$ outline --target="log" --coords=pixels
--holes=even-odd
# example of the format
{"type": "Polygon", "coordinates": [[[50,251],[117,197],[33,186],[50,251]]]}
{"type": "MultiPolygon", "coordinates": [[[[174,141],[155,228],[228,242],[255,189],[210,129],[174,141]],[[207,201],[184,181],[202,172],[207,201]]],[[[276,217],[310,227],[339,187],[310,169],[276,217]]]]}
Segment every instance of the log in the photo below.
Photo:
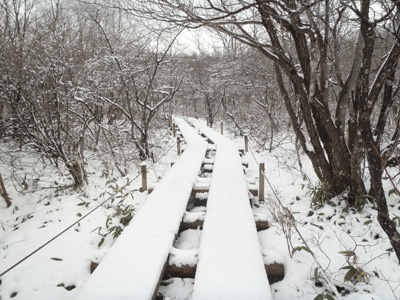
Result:
{"type": "Polygon", "coordinates": [[[194,187],[191,193],[191,196],[196,196],[197,193],[207,193],[209,192],[209,188],[196,188],[194,187]]]}
{"type": "Polygon", "coordinates": [[[265,230],[269,228],[269,224],[268,221],[256,221],[256,225],[257,231],[260,231],[265,230]]]}
{"type": "Polygon", "coordinates": [[[265,265],[266,273],[267,271],[268,276],[284,276],[284,265],[279,263],[272,263],[274,264],[265,265]]]}
{"type": "MultiPolygon", "coordinates": [[[[197,267],[197,265],[184,265],[178,266],[173,264],[171,265],[168,264],[163,275],[163,280],[167,280],[167,279],[175,277],[180,278],[195,278],[197,267]]],[[[270,284],[280,281],[284,278],[284,264],[273,263],[275,264],[265,265],[265,268],[270,284]]]]}
{"type": "Polygon", "coordinates": [[[213,164],[203,164],[201,168],[202,173],[212,173],[213,171],[213,164]]]}
{"type": "Polygon", "coordinates": [[[202,206],[206,207],[207,205],[207,203],[208,199],[204,199],[196,198],[195,196],[194,202],[194,206],[197,207],[202,207],[202,206]]]}
{"type": "Polygon", "coordinates": [[[179,229],[179,233],[186,230],[191,229],[196,229],[200,228],[202,230],[203,228],[204,220],[197,220],[194,222],[182,222],[180,225],[179,229]]]}
{"type": "Polygon", "coordinates": [[[183,278],[195,278],[196,271],[197,267],[196,265],[183,265],[179,267],[175,265],[168,265],[166,269],[164,274],[163,279],[164,280],[174,277],[183,278]]]}
{"type": "Polygon", "coordinates": [[[265,269],[267,273],[268,279],[270,284],[272,284],[280,281],[283,280],[284,276],[284,266],[283,264],[275,263],[273,264],[265,265],[265,269]]]}

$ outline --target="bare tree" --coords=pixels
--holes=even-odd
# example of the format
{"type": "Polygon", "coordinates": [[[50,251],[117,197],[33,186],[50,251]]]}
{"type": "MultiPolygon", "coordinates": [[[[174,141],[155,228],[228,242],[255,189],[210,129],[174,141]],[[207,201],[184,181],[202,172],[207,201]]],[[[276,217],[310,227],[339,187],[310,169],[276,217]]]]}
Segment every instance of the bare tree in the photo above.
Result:
{"type": "Polygon", "coordinates": [[[229,1],[215,0],[200,2],[192,0],[170,1],[139,0],[134,2],[121,0],[119,6],[138,14],[191,28],[205,26],[230,36],[244,44],[259,50],[264,56],[273,62],[276,79],[294,130],[303,150],[311,160],[315,171],[325,189],[335,194],[346,192],[349,205],[355,205],[367,193],[361,175],[361,164],[365,153],[369,164],[372,187],[371,191],[376,199],[380,224],[388,235],[396,253],[400,259],[400,236],[389,216],[381,178],[383,167],[380,160],[380,155],[386,162],[398,140],[398,120],[394,128],[387,128],[387,116],[396,99],[393,92],[399,82],[396,77],[397,63],[400,55],[399,32],[399,1],[382,2],[379,10],[374,10],[371,0],[351,1],[326,1],[305,2],[293,0],[277,1],[257,0],[253,1],[233,0],[229,1]],[[385,146],[383,138],[385,132],[394,132],[389,147],[385,146]],[[380,33],[386,29],[392,34],[385,40],[379,40],[380,33]],[[296,106],[300,108],[303,127],[299,121],[296,106]],[[351,45],[350,50],[344,49],[344,45],[351,45]],[[373,59],[377,55],[383,59],[373,59]],[[387,49],[385,55],[381,49],[387,49]]]}
{"type": "Polygon", "coordinates": [[[195,57],[191,64],[190,77],[190,84],[195,91],[194,97],[198,99],[202,99],[205,115],[208,120],[210,126],[212,127],[215,122],[215,118],[219,113],[226,94],[226,90],[228,86],[223,73],[223,69],[221,68],[222,62],[218,55],[202,55],[195,57]]]}
{"type": "Polygon", "coordinates": [[[5,12],[2,22],[5,33],[2,44],[8,46],[2,49],[1,63],[3,72],[0,88],[1,98],[6,99],[6,107],[9,112],[14,138],[18,138],[23,142],[38,150],[56,164],[60,161],[64,163],[73,179],[75,187],[85,183],[86,176],[83,161],[84,138],[88,123],[88,117],[77,102],[73,100],[76,67],[73,63],[74,54],[76,49],[72,49],[75,39],[75,35],[71,34],[72,26],[65,12],[61,1],[53,1],[49,7],[41,7],[39,1],[2,1],[5,12]]]}

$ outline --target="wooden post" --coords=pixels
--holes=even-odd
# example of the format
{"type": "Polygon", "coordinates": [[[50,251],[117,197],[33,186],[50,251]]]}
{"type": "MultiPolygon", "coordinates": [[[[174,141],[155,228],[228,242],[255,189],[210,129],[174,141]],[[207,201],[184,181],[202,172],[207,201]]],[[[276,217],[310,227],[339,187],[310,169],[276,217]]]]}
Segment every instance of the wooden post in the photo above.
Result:
{"type": "Polygon", "coordinates": [[[209,126],[209,119],[210,118],[206,117],[207,126],[209,126]]]}
{"type": "Polygon", "coordinates": [[[248,137],[246,133],[244,136],[245,151],[246,152],[248,152],[248,137]]]}
{"type": "Polygon", "coordinates": [[[265,167],[264,163],[260,163],[259,168],[259,200],[260,202],[264,202],[264,173],[265,167]]]}
{"type": "Polygon", "coordinates": [[[178,157],[181,153],[180,145],[181,143],[180,137],[177,137],[177,151],[178,157]]]}
{"type": "Polygon", "coordinates": [[[173,137],[176,137],[176,126],[174,122],[173,125],[173,137]]]}
{"type": "Polygon", "coordinates": [[[223,135],[223,121],[221,121],[221,135],[223,135]]]}
{"type": "Polygon", "coordinates": [[[171,116],[170,114],[169,119],[169,125],[172,131],[173,123],[172,114],[171,116]]]}
{"type": "Polygon", "coordinates": [[[5,188],[5,187],[1,174],[0,175],[0,188],[1,186],[0,190],[1,194],[5,200],[7,204],[7,207],[10,207],[12,204],[10,199],[5,188]]]}
{"type": "Polygon", "coordinates": [[[147,168],[146,163],[142,163],[141,167],[142,179],[142,192],[146,191],[147,189],[147,168]]]}

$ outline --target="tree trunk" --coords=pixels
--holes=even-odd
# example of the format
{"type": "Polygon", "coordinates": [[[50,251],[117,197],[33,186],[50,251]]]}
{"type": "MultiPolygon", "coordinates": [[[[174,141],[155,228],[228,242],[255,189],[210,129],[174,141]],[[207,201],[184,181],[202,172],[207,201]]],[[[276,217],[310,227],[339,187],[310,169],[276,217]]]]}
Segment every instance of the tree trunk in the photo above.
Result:
{"type": "Polygon", "coordinates": [[[380,225],[387,235],[400,264],[400,234],[397,230],[396,225],[390,217],[389,214],[385,193],[383,189],[381,176],[382,177],[383,166],[382,165],[380,154],[376,152],[377,150],[376,146],[372,143],[372,133],[367,130],[363,130],[363,137],[366,143],[367,149],[367,156],[369,167],[369,171],[371,178],[371,189],[373,190],[377,208],[378,214],[378,220],[380,225]]]}
{"type": "Polygon", "coordinates": [[[66,163],[66,166],[69,172],[73,179],[74,183],[74,188],[77,188],[84,185],[87,181],[87,178],[83,163],[80,158],[78,158],[74,160],[74,161],[66,163]]]}
{"type": "MultiPolygon", "coordinates": [[[[381,159],[379,138],[374,138],[371,121],[372,117],[372,108],[375,104],[378,96],[382,90],[383,84],[390,77],[400,55],[400,49],[398,45],[394,45],[391,50],[386,61],[382,66],[375,78],[374,83],[370,88],[370,72],[372,59],[376,37],[375,28],[373,24],[366,22],[361,22],[361,26],[360,30],[365,41],[363,52],[363,61],[356,87],[353,107],[358,116],[359,127],[364,144],[371,179],[371,189],[375,198],[378,214],[378,220],[380,225],[387,235],[400,264],[400,234],[397,230],[395,223],[390,219],[388,207],[382,183],[383,163],[381,159]]],[[[384,99],[381,109],[380,116],[385,115],[393,102],[393,99],[386,99],[386,104],[384,99]]],[[[367,17],[370,5],[370,0],[365,0],[361,2],[361,13],[367,17]]],[[[378,126],[384,127],[378,120],[378,126]]]]}

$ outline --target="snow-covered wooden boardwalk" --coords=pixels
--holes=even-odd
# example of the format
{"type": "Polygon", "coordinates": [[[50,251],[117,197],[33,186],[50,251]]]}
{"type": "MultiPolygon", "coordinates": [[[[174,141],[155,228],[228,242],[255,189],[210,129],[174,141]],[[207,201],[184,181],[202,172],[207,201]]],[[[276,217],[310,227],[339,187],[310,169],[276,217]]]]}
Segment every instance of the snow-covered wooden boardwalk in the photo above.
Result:
{"type": "Polygon", "coordinates": [[[252,209],[249,203],[248,189],[238,149],[234,143],[213,130],[194,121],[194,125],[200,129],[203,133],[217,145],[217,149],[213,173],[213,179],[209,191],[207,207],[207,214],[204,222],[203,231],[199,252],[199,262],[197,267],[192,300],[224,299],[231,300],[238,299],[272,299],[268,279],[266,274],[252,209]]]}
{"type": "Polygon", "coordinates": [[[186,210],[186,206],[203,160],[207,147],[207,143],[197,135],[194,129],[181,119],[175,119],[188,145],[185,151],[152,193],[127,227],[115,243],[110,251],[89,279],[78,295],[77,300],[93,300],[152,299],[156,290],[176,234],[178,230],[183,216],[186,210]]]}
{"type": "Polygon", "coordinates": [[[268,300],[272,298],[255,224],[253,213],[249,201],[249,192],[237,146],[233,142],[193,119],[192,122],[196,130],[177,117],[175,121],[183,135],[187,144],[185,151],[158,185],[135,216],[130,224],[118,239],[106,257],[100,264],[78,295],[77,300],[106,299],[131,299],[146,300],[155,299],[159,284],[168,262],[168,258],[175,238],[186,210],[188,201],[196,187],[196,183],[207,149],[207,144],[196,131],[201,131],[217,146],[211,182],[208,191],[207,208],[200,245],[192,295],[191,299],[198,300],[221,299],[259,299],[268,300]]]}

